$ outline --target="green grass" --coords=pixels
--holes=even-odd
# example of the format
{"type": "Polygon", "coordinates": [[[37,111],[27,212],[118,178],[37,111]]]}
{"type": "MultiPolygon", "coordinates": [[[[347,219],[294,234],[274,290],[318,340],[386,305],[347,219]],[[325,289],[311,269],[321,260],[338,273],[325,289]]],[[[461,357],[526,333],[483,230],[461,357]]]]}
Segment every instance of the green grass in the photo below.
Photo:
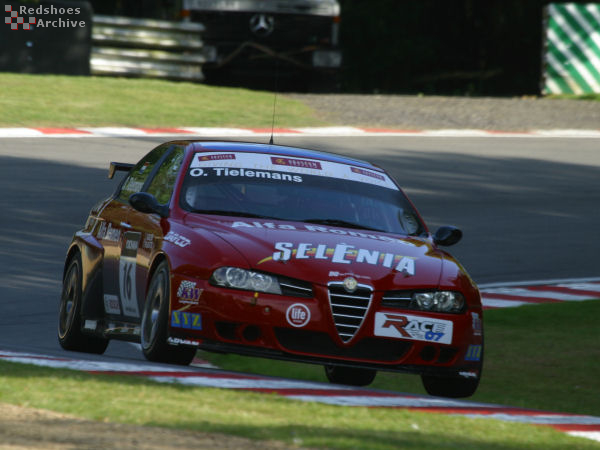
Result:
{"type": "Polygon", "coordinates": [[[397,409],[350,407],[341,407],[292,401],[278,396],[226,390],[160,384],[133,377],[100,375],[31,366],[0,361],[0,402],[8,403],[57,411],[93,420],[231,434],[255,439],[282,441],[290,446],[297,445],[328,448],[407,449],[455,448],[466,449],[532,449],[597,448],[597,442],[572,437],[549,428],[509,423],[486,419],[470,419],[458,416],[420,413],[397,409]]]}
{"type": "MultiPolygon", "coordinates": [[[[194,127],[271,127],[274,94],[235,88],[211,87],[200,84],[138,79],[15,74],[0,73],[0,127],[59,127],[108,126],[171,127],[185,126],[194,127]]],[[[299,102],[279,95],[277,99],[275,127],[321,125],[311,109],[299,102]]]]}
{"type": "MultiPolygon", "coordinates": [[[[596,415],[600,417],[600,342],[598,321],[600,317],[600,300],[595,301],[555,303],[485,311],[484,316],[485,338],[485,355],[483,375],[479,389],[470,400],[554,411],[596,415]]],[[[317,366],[230,355],[205,353],[201,356],[225,369],[310,380],[326,381],[322,367],[317,366]]],[[[418,376],[384,372],[379,372],[372,387],[412,393],[425,393],[418,376]]]]}
{"type": "Polygon", "coordinates": [[[582,100],[585,100],[600,101],[600,94],[594,93],[590,93],[588,94],[579,95],[571,94],[560,94],[546,96],[549,98],[554,99],[582,100]]]}

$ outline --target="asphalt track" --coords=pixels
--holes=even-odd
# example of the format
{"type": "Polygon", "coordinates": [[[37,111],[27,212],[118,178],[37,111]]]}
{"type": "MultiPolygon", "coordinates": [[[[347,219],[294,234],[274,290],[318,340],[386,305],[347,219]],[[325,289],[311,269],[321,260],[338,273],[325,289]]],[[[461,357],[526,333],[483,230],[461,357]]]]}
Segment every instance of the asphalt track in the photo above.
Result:
{"type": "MultiPolygon", "coordinates": [[[[457,137],[303,137],[279,137],[275,142],[324,150],[369,160],[387,169],[405,189],[432,230],[443,224],[454,224],[464,231],[464,240],[451,249],[478,284],[552,279],[591,278],[600,276],[599,250],[600,210],[600,139],[457,137]]],[[[112,192],[117,182],[106,178],[108,161],[135,162],[155,145],[169,138],[154,138],[34,139],[0,139],[0,269],[0,349],[73,358],[85,356],[62,351],[56,341],[56,318],[63,258],[73,232],[82,226],[92,205],[112,192]]],[[[103,357],[84,357],[89,360],[132,362],[144,360],[140,353],[132,344],[112,342],[103,357]]],[[[266,138],[250,139],[264,142],[266,138]]]]}

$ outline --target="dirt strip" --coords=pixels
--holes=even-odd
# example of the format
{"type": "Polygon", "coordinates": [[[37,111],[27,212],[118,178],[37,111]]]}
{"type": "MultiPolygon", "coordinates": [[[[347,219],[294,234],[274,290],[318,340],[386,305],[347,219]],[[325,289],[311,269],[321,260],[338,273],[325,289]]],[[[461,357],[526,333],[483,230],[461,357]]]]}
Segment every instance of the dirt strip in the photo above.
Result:
{"type": "Polygon", "coordinates": [[[172,449],[279,449],[290,448],[289,444],[274,442],[256,441],[233,436],[214,433],[207,433],[152,427],[147,427],[105,422],[97,422],[55,412],[0,403],[0,449],[41,449],[45,450],[56,449],[149,449],[153,450],[172,449]]]}

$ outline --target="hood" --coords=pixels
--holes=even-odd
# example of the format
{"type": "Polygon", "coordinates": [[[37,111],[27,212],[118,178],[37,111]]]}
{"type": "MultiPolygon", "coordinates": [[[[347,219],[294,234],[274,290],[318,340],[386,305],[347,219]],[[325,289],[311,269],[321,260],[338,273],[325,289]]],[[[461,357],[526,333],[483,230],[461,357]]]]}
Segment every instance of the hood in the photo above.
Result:
{"type": "Polygon", "coordinates": [[[266,221],[261,219],[227,218],[220,216],[208,217],[189,214],[184,223],[190,227],[207,229],[229,243],[244,256],[251,268],[325,285],[329,282],[342,280],[348,276],[353,276],[361,283],[372,285],[375,290],[409,289],[416,288],[433,288],[438,287],[442,268],[443,253],[436,250],[428,240],[417,238],[403,238],[392,234],[313,224],[283,221],[266,221]]]}

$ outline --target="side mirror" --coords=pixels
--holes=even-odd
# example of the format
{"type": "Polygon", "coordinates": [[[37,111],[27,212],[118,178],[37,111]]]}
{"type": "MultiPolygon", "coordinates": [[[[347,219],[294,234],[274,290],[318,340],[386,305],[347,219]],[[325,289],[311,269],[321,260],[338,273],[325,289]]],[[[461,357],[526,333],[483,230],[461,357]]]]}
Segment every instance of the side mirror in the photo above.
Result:
{"type": "Polygon", "coordinates": [[[168,207],[165,205],[160,205],[157,200],[153,195],[146,192],[138,192],[133,194],[129,198],[129,204],[135,209],[143,213],[155,213],[159,215],[164,218],[168,217],[168,207]]]}
{"type": "Polygon", "coordinates": [[[456,227],[450,226],[442,226],[435,232],[433,236],[433,240],[436,245],[445,246],[451,246],[455,244],[461,240],[462,236],[462,231],[456,227]]]}

